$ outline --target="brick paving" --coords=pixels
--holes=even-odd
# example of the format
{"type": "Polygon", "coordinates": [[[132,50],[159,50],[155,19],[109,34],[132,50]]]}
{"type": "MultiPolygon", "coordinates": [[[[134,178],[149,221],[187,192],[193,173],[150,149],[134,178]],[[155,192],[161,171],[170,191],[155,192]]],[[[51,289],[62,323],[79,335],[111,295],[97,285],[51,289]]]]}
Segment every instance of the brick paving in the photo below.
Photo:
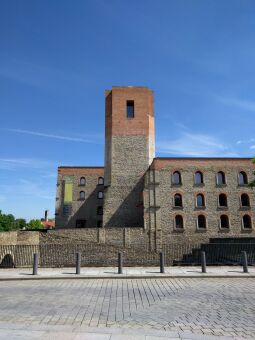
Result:
{"type": "MultiPolygon", "coordinates": [[[[171,338],[190,338],[195,339],[204,338],[226,337],[240,339],[255,339],[255,284],[253,278],[223,278],[219,279],[213,278],[200,279],[196,278],[173,279],[167,278],[151,278],[149,279],[122,279],[56,280],[20,281],[0,282],[0,334],[9,327],[10,330],[14,324],[16,328],[22,325],[24,331],[29,331],[36,327],[61,327],[72,327],[73,335],[78,333],[88,328],[95,329],[123,330],[132,332],[136,331],[136,339],[140,339],[137,334],[150,334],[156,331],[161,331],[161,337],[171,334],[171,338]]],[[[117,335],[112,334],[111,339],[118,339],[117,335]]],[[[37,338],[41,338],[39,333],[37,338]]]]}

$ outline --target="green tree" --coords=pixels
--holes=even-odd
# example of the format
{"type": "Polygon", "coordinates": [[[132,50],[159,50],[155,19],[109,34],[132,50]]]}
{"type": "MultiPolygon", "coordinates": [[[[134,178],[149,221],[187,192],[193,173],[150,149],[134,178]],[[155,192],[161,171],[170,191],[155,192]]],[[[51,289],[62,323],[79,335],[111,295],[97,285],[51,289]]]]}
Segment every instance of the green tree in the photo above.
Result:
{"type": "Polygon", "coordinates": [[[40,220],[36,219],[32,219],[27,225],[27,229],[32,230],[37,230],[42,229],[42,225],[40,220]]]}
{"type": "Polygon", "coordinates": [[[16,219],[15,221],[17,225],[18,229],[26,229],[27,224],[25,219],[19,218],[20,219],[16,219]]]}
{"type": "Polygon", "coordinates": [[[14,216],[11,214],[2,214],[1,210],[0,212],[0,231],[9,231],[14,230],[18,227],[16,225],[14,216]]]}

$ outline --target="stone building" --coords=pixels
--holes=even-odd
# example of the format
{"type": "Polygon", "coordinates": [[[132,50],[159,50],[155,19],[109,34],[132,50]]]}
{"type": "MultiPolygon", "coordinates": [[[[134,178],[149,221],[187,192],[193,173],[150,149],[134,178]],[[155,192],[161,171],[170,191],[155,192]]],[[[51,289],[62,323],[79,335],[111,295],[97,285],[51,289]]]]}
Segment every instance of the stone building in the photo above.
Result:
{"type": "Polygon", "coordinates": [[[134,238],[143,235],[143,242],[150,245],[150,249],[157,249],[164,244],[207,241],[211,238],[255,236],[254,229],[255,195],[254,190],[247,185],[254,179],[253,172],[255,168],[251,158],[160,158],[155,156],[154,103],[153,92],[145,87],[115,87],[105,92],[105,167],[71,167],[59,166],[58,171],[56,206],[56,228],[100,228],[104,239],[110,239],[114,229],[117,235],[122,228],[125,236],[130,235],[134,238]]]}

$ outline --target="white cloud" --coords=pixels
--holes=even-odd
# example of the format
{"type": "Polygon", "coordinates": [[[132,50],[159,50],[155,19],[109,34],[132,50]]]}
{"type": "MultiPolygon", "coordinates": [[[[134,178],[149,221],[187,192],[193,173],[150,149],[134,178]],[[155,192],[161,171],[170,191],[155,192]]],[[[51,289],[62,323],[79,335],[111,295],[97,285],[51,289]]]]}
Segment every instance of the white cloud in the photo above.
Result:
{"type": "Polygon", "coordinates": [[[13,170],[19,169],[22,168],[39,169],[52,167],[56,167],[56,163],[54,162],[37,159],[23,158],[0,158],[0,169],[13,170]]]}
{"type": "Polygon", "coordinates": [[[255,149],[255,145],[251,145],[253,146],[250,146],[250,149],[255,149]]]}
{"type": "Polygon", "coordinates": [[[160,141],[157,143],[158,151],[162,153],[181,156],[200,157],[234,157],[238,156],[235,152],[231,152],[228,146],[225,145],[216,138],[212,136],[201,134],[193,134],[185,132],[182,132],[180,137],[174,140],[160,141]]]}
{"type": "Polygon", "coordinates": [[[77,137],[65,136],[58,135],[40,132],[27,130],[19,129],[6,129],[9,131],[18,133],[22,134],[26,134],[40,137],[56,139],[61,140],[69,141],[73,142],[90,143],[96,143],[94,139],[98,137],[98,135],[93,136],[89,136],[86,138],[77,137]]]}

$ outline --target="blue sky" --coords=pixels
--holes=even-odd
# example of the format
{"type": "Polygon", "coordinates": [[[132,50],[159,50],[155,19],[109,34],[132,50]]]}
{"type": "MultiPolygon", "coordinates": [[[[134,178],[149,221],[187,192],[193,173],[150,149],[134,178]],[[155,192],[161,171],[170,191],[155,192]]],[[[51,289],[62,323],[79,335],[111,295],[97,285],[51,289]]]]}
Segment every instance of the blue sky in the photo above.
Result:
{"type": "Polygon", "coordinates": [[[0,6],[0,209],[17,217],[40,218],[46,208],[50,210],[50,216],[54,216],[57,165],[104,165],[104,90],[119,85],[147,86],[155,91],[156,139],[156,156],[253,156],[255,152],[255,94],[255,1],[213,0],[74,0],[27,0],[19,1],[2,0],[0,6]]]}

